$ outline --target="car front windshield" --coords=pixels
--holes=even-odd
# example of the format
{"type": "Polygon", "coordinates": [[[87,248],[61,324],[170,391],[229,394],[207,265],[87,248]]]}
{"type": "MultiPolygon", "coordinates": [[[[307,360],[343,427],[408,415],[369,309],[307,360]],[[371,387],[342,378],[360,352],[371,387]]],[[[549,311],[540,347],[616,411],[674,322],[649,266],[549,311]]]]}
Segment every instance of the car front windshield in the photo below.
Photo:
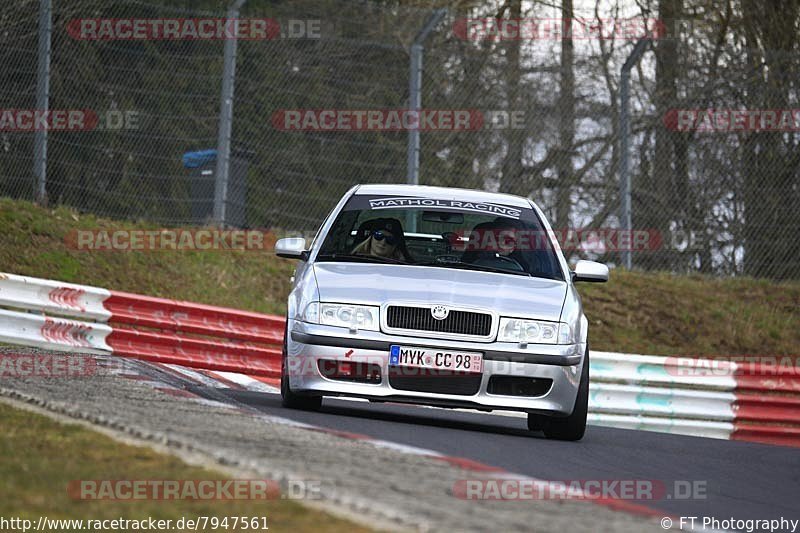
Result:
{"type": "Polygon", "coordinates": [[[382,197],[361,195],[351,197],[327,233],[316,261],[366,262],[374,263],[401,264],[484,271],[563,280],[563,275],[550,239],[533,209],[497,204],[457,201],[448,199],[382,197]]]}

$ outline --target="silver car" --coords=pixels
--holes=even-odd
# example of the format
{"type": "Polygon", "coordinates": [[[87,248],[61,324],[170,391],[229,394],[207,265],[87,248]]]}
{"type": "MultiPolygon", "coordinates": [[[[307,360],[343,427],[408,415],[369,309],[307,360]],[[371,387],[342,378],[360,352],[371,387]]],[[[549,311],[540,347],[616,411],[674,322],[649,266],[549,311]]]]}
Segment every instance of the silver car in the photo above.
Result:
{"type": "Polygon", "coordinates": [[[580,260],[571,272],[542,210],[528,199],[504,194],[452,188],[402,185],[360,185],[349,190],[330,213],[309,246],[303,238],[282,238],[275,245],[279,257],[299,259],[288,304],[280,389],[285,407],[317,410],[324,396],[360,397],[379,402],[399,402],[483,410],[514,410],[528,413],[528,428],[555,439],[580,440],[585,432],[589,381],[588,325],[575,284],[579,281],[598,282],[609,279],[606,265],[580,260]]]}

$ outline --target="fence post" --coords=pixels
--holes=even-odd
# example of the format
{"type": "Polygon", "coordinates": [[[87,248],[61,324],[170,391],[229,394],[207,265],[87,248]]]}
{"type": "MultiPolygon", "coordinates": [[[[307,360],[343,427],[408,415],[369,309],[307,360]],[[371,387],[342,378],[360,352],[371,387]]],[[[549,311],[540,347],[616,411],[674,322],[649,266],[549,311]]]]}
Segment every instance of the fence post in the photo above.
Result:
{"type": "MultiPolygon", "coordinates": [[[[447,13],[447,9],[438,9],[431,16],[415,38],[410,49],[409,107],[410,111],[419,111],[421,107],[421,100],[422,62],[423,48],[422,44],[428,35],[447,13]]],[[[409,128],[407,156],[407,184],[419,184],[419,162],[420,136],[418,128],[409,128]]]]}
{"type": "MultiPolygon", "coordinates": [[[[629,103],[630,97],[629,90],[631,69],[637,63],[651,38],[645,37],[637,42],[621,69],[620,86],[620,112],[619,119],[620,141],[620,160],[619,164],[620,188],[620,227],[623,232],[630,232],[632,223],[631,218],[631,191],[629,161],[629,138],[630,134],[629,115],[629,103]]],[[[621,250],[621,256],[622,262],[626,269],[630,270],[632,266],[631,250],[621,250]]]]}
{"type": "MultiPolygon", "coordinates": [[[[37,80],[36,107],[39,112],[44,112],[49,109],[50,62],[51,56],[52,12],[51,0],[40,0],[38,28],[38,57],[37,80]]],[[[47,155],[47,131],[45,127],[35,132],[33,169],[34,175],[37,181],[35,198],[37,202],[44,206],[47,202],[46,187],[47,155]]]]}
{"type": "Polygon", "coordinates": [[[234,34],[226,36],[224,47],[223,81],[220,102],[220,116],[218,132],[215,178],[215,187],[213,217],[216,224],[224,226],[226,222],[226,207],[228,188],[228,179],[230,158],[233,112],[233,105],[237,44],[239,10],[247,0],[235,0],[228,9],[226,23],[226,28],[234,34]]]}

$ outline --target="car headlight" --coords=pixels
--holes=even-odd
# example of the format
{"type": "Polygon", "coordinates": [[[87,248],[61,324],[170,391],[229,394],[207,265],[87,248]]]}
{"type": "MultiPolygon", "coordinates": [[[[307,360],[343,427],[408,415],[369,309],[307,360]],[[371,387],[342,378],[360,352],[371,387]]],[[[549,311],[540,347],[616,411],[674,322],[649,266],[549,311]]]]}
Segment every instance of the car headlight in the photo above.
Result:
{"type": "Polygon", "coordinates": [[[362,329],[375,331],[379,331],[379,307],[345,304],[311,302],[306,308],[304,315],[304,320],[313,323],[358,329],[362,329]]]}
{"type": "Polygon", "coordinates": [[[535,343],[546,344],[574,344],[574,337],[572,329],[569,324],[531,320],[516,319],[508,318],[501,318],[499,324],[498,341],[503,342],[535,343]]]}

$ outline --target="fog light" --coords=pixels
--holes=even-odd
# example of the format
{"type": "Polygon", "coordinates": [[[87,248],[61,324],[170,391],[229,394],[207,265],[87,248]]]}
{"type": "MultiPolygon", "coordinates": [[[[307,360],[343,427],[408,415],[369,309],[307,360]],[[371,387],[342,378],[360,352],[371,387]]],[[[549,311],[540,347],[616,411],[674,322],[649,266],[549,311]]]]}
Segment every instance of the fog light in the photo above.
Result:
{"type": "Polygon", "coordinates": [[[375,364],[357,361],[346,361],[326,359],[319,359],[317,365],[322,376],[328,379],[362,383],[377,384],[381,382],[381,369],[379,365],[375,364]]]}

